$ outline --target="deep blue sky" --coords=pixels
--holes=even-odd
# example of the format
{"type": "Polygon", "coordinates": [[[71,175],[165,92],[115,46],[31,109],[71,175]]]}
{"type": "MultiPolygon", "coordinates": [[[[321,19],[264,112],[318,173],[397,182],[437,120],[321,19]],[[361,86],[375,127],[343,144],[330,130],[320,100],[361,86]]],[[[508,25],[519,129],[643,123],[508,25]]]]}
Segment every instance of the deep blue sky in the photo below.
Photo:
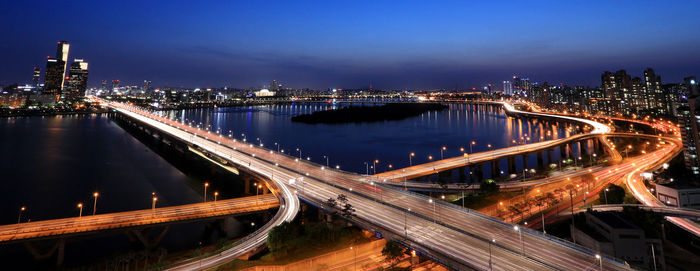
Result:
{"type": "Polygon", "coordinates": [[[489,1],[308,1],[178,1],[37,1],[6,1],[0,10],[0,84],[29,82],[33,66],[37,65],[44,69],[46,56],[55,54],[56,40],[68,40],[72,44],[70,58],[83,58],[90,63],[89,86],[96,86],[104,79],[136,84],[148,78],[156,86],[214,87],[226,85],[236,87],[262,86],[274,79],[293,87],[326,88],[330,87],[353,88],[367,86],[370,80],[375,88],[448,88],[474,86],[499,82],[515,74],[522,74],[540,82],[599,85],[601,71],[623,69],[639,77],[645,67],[654,67],[664,82],[676,82],[691,74],[700,75],[700,22],[697,18],[700,1],[515,1],[496,4],[489,1]]]}

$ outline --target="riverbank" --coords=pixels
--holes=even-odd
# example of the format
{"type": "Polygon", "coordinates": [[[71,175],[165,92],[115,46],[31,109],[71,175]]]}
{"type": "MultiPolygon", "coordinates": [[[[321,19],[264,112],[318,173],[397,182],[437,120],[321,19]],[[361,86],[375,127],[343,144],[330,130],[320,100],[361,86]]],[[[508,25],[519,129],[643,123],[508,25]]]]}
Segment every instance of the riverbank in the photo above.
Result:
{"type": "Polygon", "coordinates": [[[411,117],[417,116],[430,111],[440,111],[450,108],[446,105],[435,103],[390,103],[379,106],[350,106],[335,110],[318,111],[313,113],[296,116],[291,119],[294,122],[299,122],[309,124],[337,124],[367,122],[374,122],[402,120],[411,117]]]}

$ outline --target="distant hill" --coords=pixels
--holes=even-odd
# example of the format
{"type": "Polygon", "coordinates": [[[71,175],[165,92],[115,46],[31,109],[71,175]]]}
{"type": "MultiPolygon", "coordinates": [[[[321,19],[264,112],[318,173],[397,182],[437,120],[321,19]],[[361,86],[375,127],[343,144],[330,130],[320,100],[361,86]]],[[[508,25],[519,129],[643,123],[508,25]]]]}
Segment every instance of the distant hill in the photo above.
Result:
{"type": "Polygon", "coordinates": [[[448,108],[447,105],[436,103],[390,103],[380,106],[350,106],[335,110],[319,111],[307,114],[292,117],[291,121],[312,124],[333,124],[354,123],[367,122],[394,121],[416,116],[429,111],[440,111],[448,108]]]}

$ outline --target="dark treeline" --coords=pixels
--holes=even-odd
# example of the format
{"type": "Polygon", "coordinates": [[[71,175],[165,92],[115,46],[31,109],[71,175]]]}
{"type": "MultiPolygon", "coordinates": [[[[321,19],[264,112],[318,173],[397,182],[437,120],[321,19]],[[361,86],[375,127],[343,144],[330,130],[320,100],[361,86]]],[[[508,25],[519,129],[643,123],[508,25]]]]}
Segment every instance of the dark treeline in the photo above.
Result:
{"type": "Polygon", "coordinates": [[[436,103],[391,103],[380,106],[350,106],[335,110],[319,111],[307,114],[292,117],[292,121],[310,124],[316,124],[320,123],[329,124],[337,124],[357,122],[372,122],[396,120],[400,120],[419,115],[429,111],[440,111],[448,108],[447,105],[436,103]]]}

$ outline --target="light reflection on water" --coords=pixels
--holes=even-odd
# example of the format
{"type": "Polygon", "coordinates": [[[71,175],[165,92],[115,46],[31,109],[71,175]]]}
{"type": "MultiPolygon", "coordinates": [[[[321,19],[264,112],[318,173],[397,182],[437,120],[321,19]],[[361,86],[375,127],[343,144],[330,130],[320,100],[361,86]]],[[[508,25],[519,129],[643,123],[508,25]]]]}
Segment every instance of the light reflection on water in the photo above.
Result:
{"type": "Polygon", "coordinates": [[[410,153],[414,151],[413,164],[428,162],[429,155],[436,159],[440,158],[440,148],[445,145],[444,157],[463,155],[458,149],[463,148],[469,153],[469,142],[474,141],[473,152],[489,150],[488,144],[495,148],[513,145],[511,140],[529,137],[531,142],[563,136],[567,133],[563,126],[545,126],[544,122],[516,119],[507,117],[501,108],[490,106],[477,106],[462,104],[451,104],[448,110],[437,112],[429,112],[405,120],[369,123],[331,124],[319,124],[315,125],[291,122],[291,117],[316,111],[332,109],[339,105],[320,103],[289,103],[282,104],[240,107],[179,110],[160,113],[162,114],[198,125],[203,129],[209,128],[212,133],[220,132],[224,136],[232,135],[240,140],[244,138],[251,143],[263,143],[267,148],[276,149],[276,142],[287,154],[299,156],[297,148],[301,149],[301,157],[310,159],[320,164],[326,164],[324,156],[328,156],[330,166],[340,165],[341,169],[362,173],[367,171],[365,163],[378,159],[377,172],[385,171],[391,163],[394,169],[408,166],[410,153]]]}

